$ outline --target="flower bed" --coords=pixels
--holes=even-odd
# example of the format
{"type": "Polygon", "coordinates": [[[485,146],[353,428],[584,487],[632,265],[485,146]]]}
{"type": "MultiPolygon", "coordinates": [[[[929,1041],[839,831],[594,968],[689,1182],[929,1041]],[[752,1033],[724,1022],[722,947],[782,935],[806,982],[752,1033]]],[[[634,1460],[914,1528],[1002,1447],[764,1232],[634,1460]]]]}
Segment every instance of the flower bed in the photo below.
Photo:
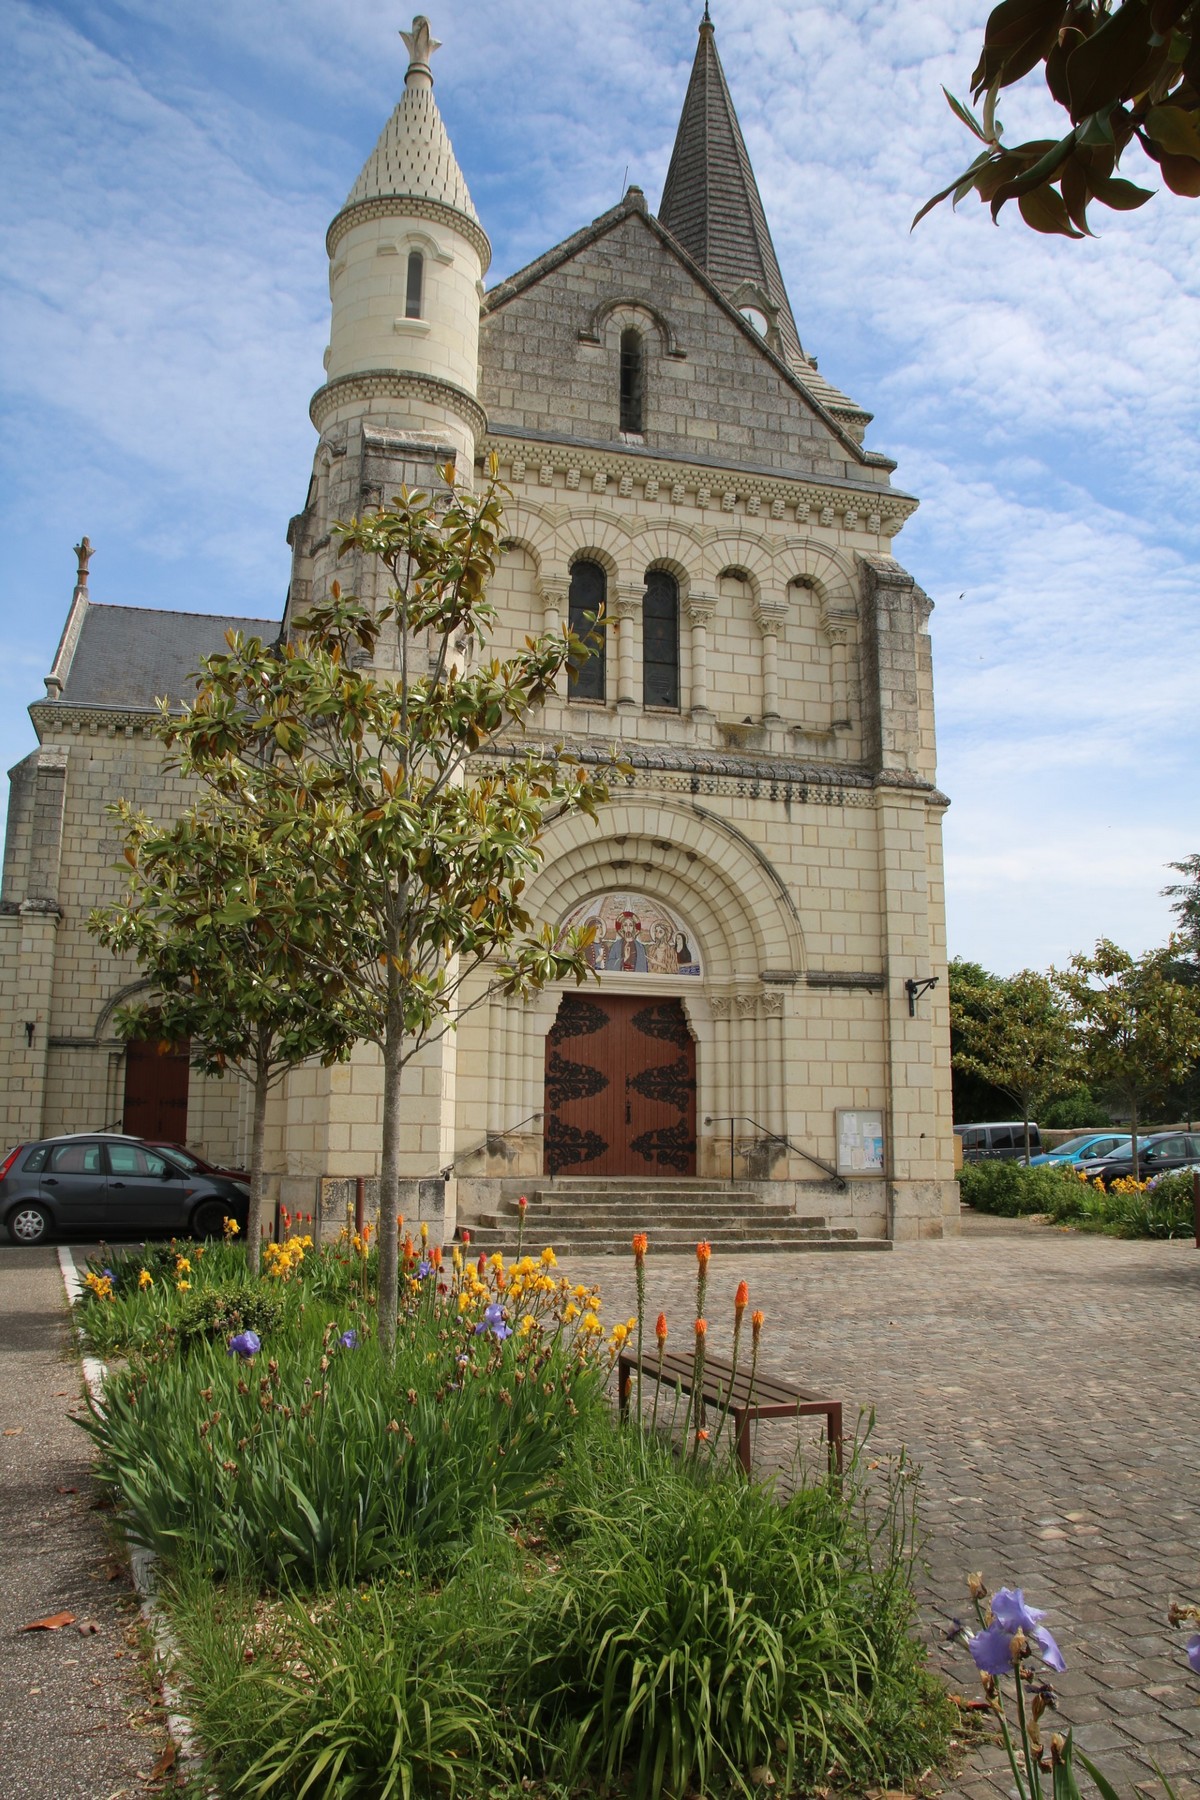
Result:
{"type": "MultiPolygon", "coordinates": [[[[551,1249],[507,1263],[407,1242],[396,1350],[385,1355],[375,1332],[372,1252],[345,1239],[338,1247],[284,1246],[259,1281],[250,1281],[236,1245],[214,1246],[184,1275],[168,1249],[154,1267],[136,1257],[108,1258],[79,1311],[89,1341],[129,1347],[89,1428],[130,1537],[157,1550],[195,1716],[219,1793],[325,1796],[567,1794],[582,1784],[640,1796],[739,1792],[770,1777],[782,1796],[816,1782],[897,1782],[929,1765],[945,1739],[946,1704],[913,1637],[911,1484],[898,1474],[863,1507],[855,1458],[843,1487],[820,1477],[784,1501],[736,1470],[728,1433],[694,1430],[685,1408],[672,1435],[617,1421],[610,1391],[616,1358],[643,1316],[604,1329],[600,1293],[559,1275],[551,1249]],[[265,1296],[274,1308],[269,1324],[248,1321],[265,1296]]],[[[646,1242],[634,1245],[644,1309],[646,1242]]],[[[738,1325],[748,1303],[744,1283],[733,1300],[738,1325]]],[[[708,1256],[698,1261],[701,1321],[708,1256]]]]}
{"type": "Polygon", "coordinates": [[[996,1161],[965,1165],[959,1176],[963,1200],[977,1211],[1011,1217],[1041,1215],[1078,1229],[1126,1238],[1190,1238],[1194,1229],[1191,1172],[1183,1171],[1157,1176],[1146,1182],[1120,1179],[1107,1191],[1100,1182],[1067,1166],[1026,1167],[1014,1161],[996,1161]]]}

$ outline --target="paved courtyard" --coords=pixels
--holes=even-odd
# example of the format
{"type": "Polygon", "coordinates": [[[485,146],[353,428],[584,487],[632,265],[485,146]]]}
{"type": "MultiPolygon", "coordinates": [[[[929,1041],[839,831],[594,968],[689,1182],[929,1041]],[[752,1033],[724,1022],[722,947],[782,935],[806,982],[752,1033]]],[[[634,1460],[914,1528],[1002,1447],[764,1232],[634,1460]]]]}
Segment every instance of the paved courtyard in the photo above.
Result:
{"type": "MultiPolygon", "coordinates": [[[[848,1424],[861,1409],[875,1408],[874,1456],[905,1446],[924,1471],[922,1512],[929,1568],[922,1595],[932,1638],[952,1615],[971,1617],[964,1576],[980,1568],[991,1587],[1024,1585],[1029,1603],[1045,1608],[1069,1668],[1057,1683],[1061,1717],[1122,1793],[1160,1793],[1151,1764],[1170,1776],[1181,1799],[1200,1796],[1200,1680],[1187,1669],[1183,1633],[1166,1625],[1169,1600],[1200,1600],[1200,1252],[1188,1243],[1130,1243],[968,1216],[961,1240],[897,1248],[891,1255],[723,1256],[713,1249],[707,1310],[712,1349],[727,1352],[734,1289],[743,1276],[766,1316],[761,1365],[846,1401],[848,1424]]],[[[647,1295],[650,1318],[666,1309],[675,1348],[690,1342],[696,1266],[692,1258],[654,1258],[652,1232],[647,1295]]],[[[993,1800],[1013,1789],[1001,1752],[987,1745],[968,1756],[945,1792],[967,1800],[993,1800]]],[[[601,1284],[609,1323],[634,1309],[632,1257],[601,1259],[586,1268],[601,1284]]],[[[936,1654],[939,1665],[966,1696],[979,1693],[969,1655],[956,1648],[936,1654]]]]}

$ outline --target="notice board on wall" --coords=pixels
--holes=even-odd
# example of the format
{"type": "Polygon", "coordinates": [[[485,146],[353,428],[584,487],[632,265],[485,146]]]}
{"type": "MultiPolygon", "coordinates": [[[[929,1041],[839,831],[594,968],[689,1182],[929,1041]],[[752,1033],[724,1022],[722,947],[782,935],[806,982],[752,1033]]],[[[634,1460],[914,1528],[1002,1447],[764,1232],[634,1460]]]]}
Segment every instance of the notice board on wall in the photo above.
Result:
{"type": "Polygon", "coordinates": [[[845,1177],[883,1176],[884,1171],[884,1129],[882,1109],[837,1109],[835,1113],[837,1149],[837,1173],[845,1177]]]}

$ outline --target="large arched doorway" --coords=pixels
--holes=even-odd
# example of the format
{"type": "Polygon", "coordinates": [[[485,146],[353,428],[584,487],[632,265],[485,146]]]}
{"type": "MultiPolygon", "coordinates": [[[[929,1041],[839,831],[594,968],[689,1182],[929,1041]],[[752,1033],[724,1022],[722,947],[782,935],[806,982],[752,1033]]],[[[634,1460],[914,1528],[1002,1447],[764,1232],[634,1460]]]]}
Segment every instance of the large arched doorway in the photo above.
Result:
{"type": "Polygon", "coordinates": [[[545,1169],[552,1176],[688,1176],[696,1173],[696,1085],[695,1044],[679,998],[587,993],[564,996],[545,1044],[545,1169]]]}

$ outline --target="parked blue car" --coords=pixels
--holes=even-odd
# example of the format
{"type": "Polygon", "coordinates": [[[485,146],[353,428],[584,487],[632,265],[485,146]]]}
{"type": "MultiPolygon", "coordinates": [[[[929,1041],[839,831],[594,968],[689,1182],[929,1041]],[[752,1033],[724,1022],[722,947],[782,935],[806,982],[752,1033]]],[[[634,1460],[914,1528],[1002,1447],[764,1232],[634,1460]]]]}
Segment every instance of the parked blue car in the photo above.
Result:
{"type": "Polygon", "coordinates": [[[1130,1134],[1109,1130],[1078,1135],[1063,1142],[1051,1150],[1032,1157],[1028,1166],[1034,1167],[1058,1163],[1068,1163],[1077,1166],[1120,1153],[1131,1145],[1130,1134]]]}

